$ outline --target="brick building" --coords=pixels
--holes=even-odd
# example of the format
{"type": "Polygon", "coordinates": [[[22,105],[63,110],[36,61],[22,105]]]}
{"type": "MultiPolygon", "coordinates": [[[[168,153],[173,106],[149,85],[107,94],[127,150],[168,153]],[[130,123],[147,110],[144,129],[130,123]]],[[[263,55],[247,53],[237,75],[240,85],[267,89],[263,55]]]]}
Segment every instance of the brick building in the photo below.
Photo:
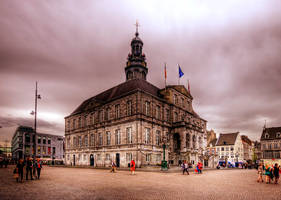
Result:
{"type": "Polygon", "coordinates": [[[125,68],[126,81],[112,88],[86,100],[72,112],[69,116],[65,117],[66,159],[66,164],[71,165],[109,166],[112,160],[116,162],[117,166],[123,167],[127,167],[129,162],[134,158],[137,167],[160,164],[163,157],[163,143],[168,147],[165,150],[166,159],[171,165],[175,165],[183,160],[187,160],[194,164],[203,158],[203,150],[206,145],[206,121],[194,112],[192,105],[193,98],[188,90],[182,85],[170,85],[165,88],[160,89],[145,80],[148,73],[148,69],[145,55],[142,53],[143,43],[137,31],[131,42],[131,52],[128,56],[125,68]]]}

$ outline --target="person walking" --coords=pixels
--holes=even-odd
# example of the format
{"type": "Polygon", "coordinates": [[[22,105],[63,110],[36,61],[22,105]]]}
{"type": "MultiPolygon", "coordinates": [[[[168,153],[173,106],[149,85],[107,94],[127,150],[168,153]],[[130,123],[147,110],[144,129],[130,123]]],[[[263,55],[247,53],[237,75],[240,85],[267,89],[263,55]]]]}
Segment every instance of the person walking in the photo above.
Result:
{"type": "Polygon", "coordinates": [[[131,160],[130,166],[131,174],[134,175],[135,173],[135,161],[133,160],[131,160]]]}
{"type": "Polygon", "coordinates": [[[258,177],[257,182],[263,182],[263,170],[264,172],[263,168],[263,164],[261,163],[260,163],[258,169],[258,177]]]}
{"type": "Polygon", "coordinates": [[[280,165],[279,167],[277,163],[276,163],[273,169],[273,174],[275,178],[275,179],[274,183],[277,184],[278,184],[279,177],[280,165]]]}
{"type": "Polygon", "coordinates": [[[202,171],[203,165],[200,161],[198,164],[198,169],[200,174],[202,174],[202,171]]]}
{"type": "Polygon", "coordinates": [[[37,179],[40,179],[40,177],[42,166],[42,162],[38,157],[37,159],[36,166],[35,166],[37,170],[37,179]]]}
{"type": "Polygon", "coordinates": [[[28,157],[27,159],[26,166],[26,180],[28,180],[28,173],[30,173],[30,177],[32,181],[33,179],[32,174],[32,170],[33,166],[31,158],[28,157]]]}
{"type": "Polygon", "coordinates": [[[116,165],[114,161],[112,161],[112,163],[111,167],[112,167],[110,172],[111,172],[115,173],[116,171],[116,165]]]}
{"type": "Polygon", "coordinates": [[[186,161],[184,161],[182,165],[183,171],[183,176],[186,171],[187,175],[189,175],[188,168],[189,167],[186,161]]]}
{"type": "Polygon", "coordinates": [[[270,184],[271,180],[271,169],[268,164],[266,164],[265,171],[266,179],[265,177],[266,184],[270,184]]]}
{"type": "Polygon", "coordinates": [[[24,164],[23,159],[20,159],[17,164],[16,168],[18,173],[18,176],[17,183],[19,178],[21,183],[22,181],[23,183],[23,174],[24,164]]]}

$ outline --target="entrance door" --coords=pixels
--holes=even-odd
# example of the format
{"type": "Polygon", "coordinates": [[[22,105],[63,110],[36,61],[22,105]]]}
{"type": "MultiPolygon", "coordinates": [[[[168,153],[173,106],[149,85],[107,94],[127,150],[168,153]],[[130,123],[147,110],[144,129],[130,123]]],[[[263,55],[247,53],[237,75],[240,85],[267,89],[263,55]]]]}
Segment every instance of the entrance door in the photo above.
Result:
{"type": "Polygon", "coordinates": [[[116,166],[119,167],[120,167],[120,154],[118,153],[116,153],[116,166]]]}
{"type": "Polygon", "coordinates": [[[90,166],[94,166],[94,157],[92,153],[90,156],[90,166]]]}
{"type": "Polygon", "coordinates": [[[75,167],[75,155],[73,155],[73,164],[75,167]]]}

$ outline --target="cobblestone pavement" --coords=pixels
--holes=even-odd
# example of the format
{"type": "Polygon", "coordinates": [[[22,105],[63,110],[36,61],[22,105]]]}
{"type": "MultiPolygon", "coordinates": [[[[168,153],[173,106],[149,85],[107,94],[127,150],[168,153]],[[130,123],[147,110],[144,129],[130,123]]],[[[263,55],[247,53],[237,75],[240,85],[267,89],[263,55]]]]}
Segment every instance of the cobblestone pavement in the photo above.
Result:
{"type": "Polygon", "coordinates": [[[199,200],[225,199],[229,200],[234,199],[261,200],[259,199],[274,200],[272,199],[281,200],[281,182],[277,185],[261,183],[256,183],[257,171],[255,170],[236,169],[232,170],[212,170],[206,171],[199,175],[192,173],[189,176],[176,173],[142,172],[136,172],[136,175],[130,175],[128,171],[119,171],[116,173],[111,173],[107,170],[70,168],[54,167],[43,167],[40,180],[26,181],[22,183],[16,183],[12,176],[13,166],[9,166],[9,169],[0,169],[0,199],[3,200],[9,199],[13,200],[22,199],[35,200],[48,199],[64,199],[68,200],[81,199],[94,199],[98,200],[109,199],[186,199],[199,200]]]}

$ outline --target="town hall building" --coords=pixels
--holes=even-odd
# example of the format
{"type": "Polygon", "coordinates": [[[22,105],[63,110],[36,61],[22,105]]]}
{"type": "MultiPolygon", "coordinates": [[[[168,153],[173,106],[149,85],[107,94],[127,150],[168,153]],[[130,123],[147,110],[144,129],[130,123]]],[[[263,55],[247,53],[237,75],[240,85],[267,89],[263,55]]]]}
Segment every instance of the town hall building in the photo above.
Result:
{"type": "Polygon", "coordinates": [[[163,149],[165,149],[165,159],[172,165],[176,165],[185,160],[191,163],[196,164],[199,160],[203,161],[203,150],[206,145],[206,125],[207,121],[201,118],[193,109],[192,104],[193,98],[189,91],[182,85],[169,85],[161,90],[147,81],[148,68],[146,61],[146,56],[142,52],[143,46],[143,42],[140,38],[137,30],[131,42],[131,52],[128,56],[125,68],[126,81],[82,102],[69,116],[65,117],[65,139],[66,143],[65,152],[65,163],[68,165],[90,165],[96,167],[105,167],[110,166],[113,160],[118,167],[127,167],[131,160],[134,159],[137,167],[142,167],[150,165],[159,165],[163,157],[163,149]]]}

